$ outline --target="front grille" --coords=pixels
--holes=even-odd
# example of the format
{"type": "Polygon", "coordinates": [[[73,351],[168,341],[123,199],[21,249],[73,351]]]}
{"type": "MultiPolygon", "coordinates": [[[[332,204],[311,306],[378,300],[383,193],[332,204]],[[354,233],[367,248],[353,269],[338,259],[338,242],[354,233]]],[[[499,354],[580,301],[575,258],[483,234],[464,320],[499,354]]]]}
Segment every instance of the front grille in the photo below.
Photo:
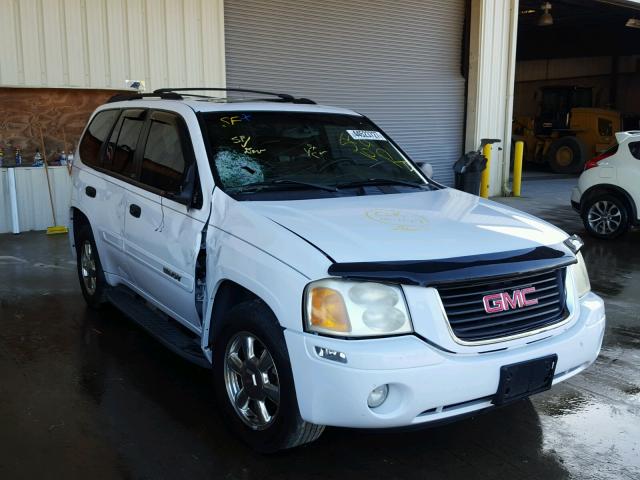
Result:
{"type": "Polygon", "coordinates": [[[436,286],[452,329],[458,339],[470,342],[477,342],[507,337],[528,332],[557,323],[565,319],[568,314],[565,303],[565,268],[515,276],[436,286]],[[537,300],[538,304],[509,309],[496,313],[486,313],[483,298],[488,295],[503,293],[513,295],[514,291],[534,287],[536,291],[526,294],[527,300],[537,300]]]}

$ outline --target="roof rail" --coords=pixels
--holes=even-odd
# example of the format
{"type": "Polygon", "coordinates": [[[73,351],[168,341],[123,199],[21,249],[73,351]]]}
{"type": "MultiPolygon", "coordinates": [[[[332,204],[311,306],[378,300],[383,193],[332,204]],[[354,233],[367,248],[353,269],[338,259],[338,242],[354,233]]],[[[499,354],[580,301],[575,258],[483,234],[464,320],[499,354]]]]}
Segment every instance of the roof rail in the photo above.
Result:
{"type": "Polygon", "coordinates": [[[162,99],[173,100],[181,100],[184,98],[180,95],[175,93],[170,92],[159,94],[155,93],[139,93],[120,93],[115,95],[108,99],[106,103],[118,102],[120,101],[137,100],[150,97],[158,97],[162,99]]]}
{"type": "Polygon", "coordinates": [[[181,100],[186,96],[191,96],[201,98],[215,98],[203,95],[184,93],[184,97],[180,92],[207,91],[234,92],[247,93],[277,97],[271,101],[305,104],[315,104],[315,102],[307,98],[297,98],[289,94],[269,92],[265,91],[236,88],[221,88],[199,87],[186,87],[184,88],[167,88],[157,89],[150,93],[127,93],[115,95],[108,100],[107,103],[119,101],[133,100],[151,97],[158,97],[162,99],[181,100]]]}
{"type": "Polygon", "coordinates": [[[278,101],[294,103],[315,104],[315,102],[307,98],[297,98],[289,94],[281,93],[276,93],[258,90],[238,88],[222,88],[200,87],[188,87],[186,88],[165,88],[154,90],[154,92],[152,93],[161,95],[169,93],[196,91],[214,91],[229,92],[252,93],[262,95],[278,97],[278,101]]]}

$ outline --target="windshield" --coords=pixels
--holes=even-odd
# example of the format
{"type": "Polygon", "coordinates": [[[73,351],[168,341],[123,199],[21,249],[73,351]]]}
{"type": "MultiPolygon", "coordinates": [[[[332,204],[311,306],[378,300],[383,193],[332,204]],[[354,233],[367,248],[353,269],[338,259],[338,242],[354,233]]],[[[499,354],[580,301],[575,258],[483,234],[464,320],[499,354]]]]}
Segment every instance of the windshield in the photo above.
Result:
{"type": "Polygon", "coordinates": [[[561,116],[572,108],[579,107],[592,107],[592,90],[589,88],[549,88],[543,90],[542,107],[543,114],[552,116],[557,114],[561,116]]]}
{"type": "Polygon", "coordinates": [[[254,192],[258,190],[309,190],[338,191],[369,185],[394,185],[404,188],[426,188],[427,184],[417,170],[375,125],[362,117],[346,115],[296,112],[234,112],[205,114],[205,125],[213,150],[213,161],[223,187],[230,193],[254,192]]]}

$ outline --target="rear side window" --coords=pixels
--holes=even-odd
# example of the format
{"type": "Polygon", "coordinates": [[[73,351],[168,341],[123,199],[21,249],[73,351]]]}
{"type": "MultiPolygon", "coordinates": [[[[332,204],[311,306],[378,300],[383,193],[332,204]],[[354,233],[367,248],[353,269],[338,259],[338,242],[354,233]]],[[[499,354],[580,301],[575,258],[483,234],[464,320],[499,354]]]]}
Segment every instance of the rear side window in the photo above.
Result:
{"type": "Polygon", "coordinates": [[[186,165],[185,147],[186,131],[179,117],[173,114],[162,112],[153,112],[143,157],[140,181],[145,184],[168,193],[179,193],[186,165]]]}
{"type": "Polygon", "coordinates": [[[112,133],[106,148],[103,167],[115,173],[131,178],[135,177],[136,171],[134,159],[137,146],[141,131],[144,125],[146,111],[142,109],[132,109],[123,111],[112,133]]]}
{"type": "Polygon", "coordinates": [[[100,167],[102,162],[100,157],[102,146],[110,132],[119,114],[120,110],[105,110],[96,114],[90,124],[81,141],[79,148],[79,152],[81,160],[84,164],[95,167],[100,167]]]}
{"type": "Polygon", "coordinates": [[[633,157],[640,160],[640,141],[635,141],[637,142],[630,142],[629,145],[629,149],[633,157]]]}

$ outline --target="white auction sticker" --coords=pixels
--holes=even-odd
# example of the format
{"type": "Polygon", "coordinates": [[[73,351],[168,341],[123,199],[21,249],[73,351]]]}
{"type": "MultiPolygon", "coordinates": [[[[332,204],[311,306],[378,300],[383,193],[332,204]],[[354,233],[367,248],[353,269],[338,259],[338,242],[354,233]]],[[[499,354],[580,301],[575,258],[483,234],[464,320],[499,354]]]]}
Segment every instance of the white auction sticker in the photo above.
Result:
{"type": "Polygon", "coordinates": [[[385,137],[381,133],[377,131],[353,130],[347,130],[347,132],[353,139],[358,140],[370,140],[383,141],[387,141],[385,137]]]}

